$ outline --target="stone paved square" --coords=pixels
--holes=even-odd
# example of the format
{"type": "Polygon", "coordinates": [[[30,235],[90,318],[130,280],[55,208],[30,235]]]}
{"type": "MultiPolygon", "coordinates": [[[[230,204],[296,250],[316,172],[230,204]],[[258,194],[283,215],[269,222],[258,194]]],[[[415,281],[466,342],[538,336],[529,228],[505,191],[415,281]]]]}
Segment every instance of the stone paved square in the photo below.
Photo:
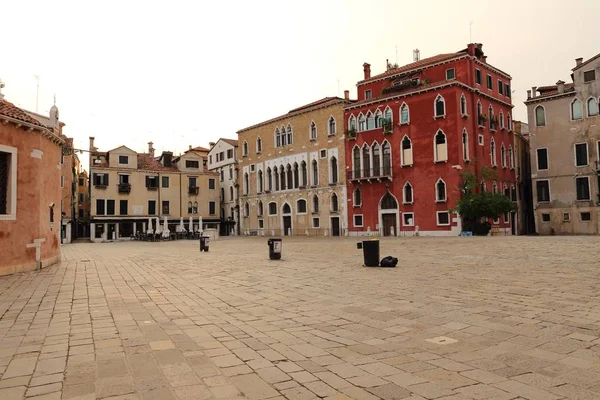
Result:
{"type": "Polygon", "coordinates": [[[419,399],[600,399],[600,280],[598,255],[600,243],[593,237],[381,238],[381,256],[394,255],[401,261],[396,269],[364,268],[356,238],[284,238],[282,261],[269,261],[266,237],[237,237],[212,241],[209,253],[199,253],[196,240],[156,243],[134,242],[64,245],[62,262],[38,272],[0,277],[0,400],[29,398],[96,399],[419,399]]]}

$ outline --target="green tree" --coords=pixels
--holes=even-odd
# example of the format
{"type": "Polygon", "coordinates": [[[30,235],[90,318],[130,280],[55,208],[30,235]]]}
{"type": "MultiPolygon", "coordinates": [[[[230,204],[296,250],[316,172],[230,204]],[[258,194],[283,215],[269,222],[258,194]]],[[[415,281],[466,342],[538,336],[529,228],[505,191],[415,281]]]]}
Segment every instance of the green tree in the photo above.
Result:
{"type": "MultiPolygon", "coordinates": [[[[470,170],[466,170],[461,175],[461,199],[457,201],[456,207],[453,211],[459,214],[463,220],[463,224],[464,230],[473,231],[474,234],[486,235],[489,231],[491,227],[487,219],[498,219],[501,215],[515,210],[515,205],[510,199],[502,193],[480,192],[475,192],[475,188],[479,186],[477,175],[470,170]],[[484,222],[479,222],[483,219],[487,220],[484,222]]],[[[485,181],[496,180],[497,176],[496,172],[484,166],[480,172],[480,178],[485,181]]]]}

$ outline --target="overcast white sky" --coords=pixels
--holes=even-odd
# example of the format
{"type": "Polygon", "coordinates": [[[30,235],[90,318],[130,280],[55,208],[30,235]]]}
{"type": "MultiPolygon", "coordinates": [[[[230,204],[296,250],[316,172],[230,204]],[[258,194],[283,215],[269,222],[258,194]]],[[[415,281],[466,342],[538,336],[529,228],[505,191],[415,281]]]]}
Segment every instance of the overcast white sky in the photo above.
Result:
{"type": "Polygon", "coordinates": [[[586,59],[600,52],[598,29],[599,1],[517,0],[494,1],[378,0],[229,1],[225,2],[108,0],[100,2],[51,0],[2,2],[0,17],[0,30],[4,38],[0,47],[0,77],[6,84],[5,99],[34,112],[36,107],[36,75],[40,76],[39,113],[47,114],[55,93],[67,136],[75,137],[75,145],[88,149],[88,136],[96,136],[96,145],[103,151],[123,144],[143,152],[151,139],[157,150],[184,151],[189,144],[206,146],[220,137],[236,137],[235,131],[323,97],[342,94],[345,88],[356,98],[356,82],[362,78],[362,62],[371,62],[373,75],[384,71],[386,58],[403,65],[412,61],[412,50],[419,47],[422,58],[464,49],[469,41],[469,24],[472,20],[472,41],[481,43],[490,63],[513,76],[514,119],[526,120],[524,101],[528,87],[555,83],[559,78],[568,81],[577,56],[586,59]]]}

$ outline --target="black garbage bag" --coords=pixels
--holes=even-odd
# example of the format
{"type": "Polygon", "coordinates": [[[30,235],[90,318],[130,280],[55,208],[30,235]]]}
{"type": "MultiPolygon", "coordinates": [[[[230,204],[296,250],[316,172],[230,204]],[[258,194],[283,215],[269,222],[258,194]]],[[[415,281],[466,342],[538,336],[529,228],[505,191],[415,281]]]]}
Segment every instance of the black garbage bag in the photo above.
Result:
{"type": "Polygon", "coordinates": [[[382,267],[396,267],[398,260],[397,258],[390,256],[386,256],[388,257],[385,257],[381,260],[380,265],[382,267]]]}

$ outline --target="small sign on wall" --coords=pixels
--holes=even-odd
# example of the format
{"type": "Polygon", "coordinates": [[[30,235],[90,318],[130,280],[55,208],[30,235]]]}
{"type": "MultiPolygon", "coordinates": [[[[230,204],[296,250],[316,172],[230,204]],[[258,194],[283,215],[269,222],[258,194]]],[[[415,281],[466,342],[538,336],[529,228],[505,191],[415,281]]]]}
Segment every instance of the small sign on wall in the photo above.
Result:
{"type": "Polygon", "coordinates": [[[133,215],[142,215],[143,210],[143,206],[141,205],[133,205],[133,215]]]}

